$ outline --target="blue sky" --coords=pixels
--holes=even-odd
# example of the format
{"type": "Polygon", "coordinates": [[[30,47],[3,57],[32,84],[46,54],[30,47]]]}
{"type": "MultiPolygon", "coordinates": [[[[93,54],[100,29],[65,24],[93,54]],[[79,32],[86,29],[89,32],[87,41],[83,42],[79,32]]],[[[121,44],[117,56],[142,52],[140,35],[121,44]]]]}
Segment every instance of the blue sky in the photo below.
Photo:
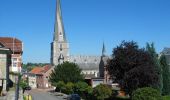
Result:
{"type": "MultiPolygon", "coordinates": [[[[70,51],[71,55],[101,55],[102,43],[105,42],[107,53],[110,56],[113,48],[120,44],[121,40],[133,40],[137,42],[141,48],[146,46],[146,42],[154,42],[157,52],[159,52],[165,47],[170,47],[170,0],[61,0],[62,6],[62,12],[66,34],[68,40],[70,44],[70,51]]],[[[52,43],[54,26],[56,2],[55,0],[0,0],[0,36],[7,37],[7,36],[14,37],[18,38],[23,41],[24,45],[24,49],[23,58],[24,63],[29,62],[50,62],[50,43],[52,43]]]]}

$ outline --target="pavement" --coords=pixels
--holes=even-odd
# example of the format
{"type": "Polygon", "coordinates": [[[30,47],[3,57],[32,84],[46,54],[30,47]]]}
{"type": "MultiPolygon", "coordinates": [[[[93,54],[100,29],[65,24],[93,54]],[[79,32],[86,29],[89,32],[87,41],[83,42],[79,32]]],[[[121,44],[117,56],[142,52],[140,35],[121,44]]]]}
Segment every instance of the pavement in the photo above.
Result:
{"type": "MultiPolygon", "coordinates": [[[[12,91],[8,91],[6,96],[0,97],[0,100],[15,100],[15,90],[10,90],[12,91]]],[[[17,100],[23,100],[23,96],[22,91],[21,89],[19,92],[19,99],[17,100]]]]}
{"type": "Polygon", "coordinates": [[[48,91],[50,90],[40,89],[34,89],[26,92],[30,95],[31,95],[33,100],[67,100],[65,99],[64,99],[65,97],[66,99],[67,95],[59,93],[53,92],[48,91]]]}

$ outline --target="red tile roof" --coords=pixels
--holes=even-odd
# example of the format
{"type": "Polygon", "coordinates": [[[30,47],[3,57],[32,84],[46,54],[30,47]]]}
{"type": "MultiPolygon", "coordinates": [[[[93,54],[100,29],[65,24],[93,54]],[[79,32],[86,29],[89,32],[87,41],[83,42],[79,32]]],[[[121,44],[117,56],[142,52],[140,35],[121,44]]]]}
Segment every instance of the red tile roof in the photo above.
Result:
{"type": "Polygon", "coordinates": [[[43,68],[41,67],[36,67],[32,69],[30,73],[37,74],[42,74],[43,68]]]}
{"type": "Polygon", "coordinates": [[[14,52],[17,52],[22,53],[22,41],[20,41],[20,40],[16,38],[6,37],[0,37],[0,43],[1,43],[7,48],[11,49],[13,53],[14,52]]]}
{"type": "Polygon", "coordinates": [[[42,74],[47,72],[51,67],[50,65],[46,65],[43,67],[36,67],[32,69],[30,73],[37,74],[42,74]]]}
{"type": "Polygon", "coordinates": [[[49,65],[45,65],[43,68],[44,72],[46,72],[52,67],[49,65]]]}

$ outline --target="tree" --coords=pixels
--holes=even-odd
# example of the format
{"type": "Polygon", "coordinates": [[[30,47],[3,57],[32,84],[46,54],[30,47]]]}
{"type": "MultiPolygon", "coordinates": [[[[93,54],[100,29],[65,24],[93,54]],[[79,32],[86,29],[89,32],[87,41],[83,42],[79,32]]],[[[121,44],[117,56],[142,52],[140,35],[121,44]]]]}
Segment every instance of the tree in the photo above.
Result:
{"type": "Polygon", "coordinates": [[[20,80],[19,85],[22,89],[24,94],[26,87],[28,87],[28,80],[22,80],[24,79],[20,80]]]}
{"type": "Polygon", "coordinates": [[[163,83],[162,74],[162,69],[159,62],[158,55],[155,50],[154,43],[149,44],[148,42],[146,45],[146,51],[148,51],[152,58],[154,62],[155,68],[156,71],[159,76],[158,85],[157,83],[156,87],[162,94],[163,83]]]}
{"type": "Polygon", "coordinates": [[[154,89],[150,87],[143,87],[145,88],[140,88],[134,91],[132,95],[132,100],[163,100],[160,92],[156,89],[154,89]]]}
{"type": "Polygon", "coordinates": [[[133,90],[136,90],[137,88],[146,87],[155,87],[158,81],[158,75],[155,70],[155,67],[154,62],[152,58],[148,52],[144,49],[139,48],[136,42],[130,41],[132,42],[127,42],[123,41],[121,44],[114,49],[113,50],[113,59],[110,60],[108,64],[108,66],[109,72],[114,81],[115,82],[119,83],[120,87],[127,93],[131,94],[133,90]]]}
{"type": "Polygon", "coordinates": [[[52,83],[56,83],[60,81],[64,81],[62,82],[66,83],[70,82],[75,83],[84,79],[83,74],[81,74],[81,70],[78,66],[78,65],[74,63],[65,62],[62,64],[60,64],[54,68],[54,69],[50,75],[50,79],[49,79],[52,83]]]}
{"type": "Polygon", "coordinates": [[[160,60],[159,58],[160,64],[162,67],[162,71],[163,83],[162,94],[165,95],[170,95],[170,70],[168,64],[167,64],[165,55],[161,55],[160,60]]]}
{"type": "Polygon", "coordinates": [[[98,85],[94,88],[93,93],[97,100],[103,100],[110,97],[112,93],[112,92],[111,88],[104,84],[99,84],[101,85],[98,85]]]}

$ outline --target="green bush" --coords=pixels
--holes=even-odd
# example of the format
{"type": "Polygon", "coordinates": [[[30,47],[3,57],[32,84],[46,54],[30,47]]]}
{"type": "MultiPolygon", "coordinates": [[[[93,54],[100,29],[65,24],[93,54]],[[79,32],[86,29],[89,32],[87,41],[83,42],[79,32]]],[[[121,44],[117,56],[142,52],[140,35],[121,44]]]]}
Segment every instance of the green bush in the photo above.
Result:
{"type": "Polygon", "coordinates": [[[150,87],[146,87],[144,88],[140,88],[136,90],[132,93],[132,100],[163,100],[161,95],[159,91],[150,87]]]}
{"type": "Polygon", "coordinates": [[[83,98],[86,98],[86,92],[91,91],[88,89],[91,89],[87,86],[89,85],[85,82],[80,81],[76,83],[74,88],[74,92],[78,94],[83,98]]]}
{"type": "Polygon", "coordinates": [[[65,87],[65,83],[62,81],[60,81],[56,83],[53,83],[54,86],[56,86],[56,91],[59,90],[60,92],[64,91],[65,87]]]}
{"type": "Polygon", "coordinates": [[[97,100],[103,100],[107,98],[111,97],[112,93],[112,92],[111,88],[104,84],[99,84],[101,85],[98,85],[94,88],[93,93],[97,100]]]}
{"type": "Polygon", "coordinates": [[[166,96],[163,96],[163,100],[170,100],[170,95],[166,96]]]}
{"type": "Polygon", "coordinates": [[[73,91],[74,84],[72,82],[68,82],[65,86],[65,93],[67,94],[71,94],[75,91],[73,91]]]}

